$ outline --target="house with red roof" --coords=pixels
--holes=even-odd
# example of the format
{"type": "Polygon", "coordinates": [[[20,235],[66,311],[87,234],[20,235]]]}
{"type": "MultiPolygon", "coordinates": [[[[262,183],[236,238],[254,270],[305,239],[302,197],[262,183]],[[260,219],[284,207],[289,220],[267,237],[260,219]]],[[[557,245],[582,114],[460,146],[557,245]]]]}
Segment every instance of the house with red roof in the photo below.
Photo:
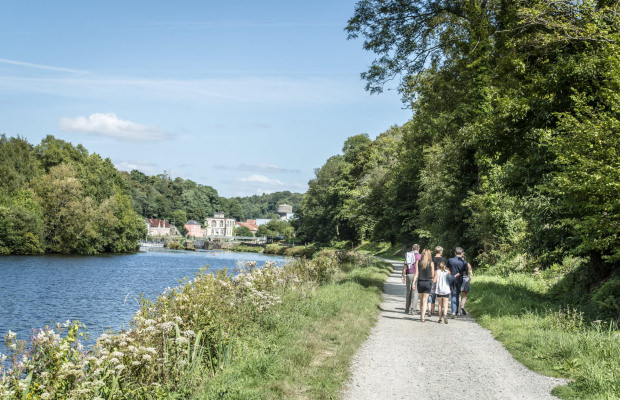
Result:
{"type": "Polygon", "coordinates": [[[178,231],[175,226],[171,225],[170,223],[165,220],[155,219],[147,219],[145,220],[147,227],[149,237],[150,236],[162,237],[163,236],[171,236],[177,233],[178,231]]]}
{"type": "Polygon", "coordinates": [[[249,229],[253,236],[255,236],[259,226],[257,225],[257,221],[254,219],[249,219],[245,221],[247,222],[236,222],[236,225],[245,227],[249,229]]]}

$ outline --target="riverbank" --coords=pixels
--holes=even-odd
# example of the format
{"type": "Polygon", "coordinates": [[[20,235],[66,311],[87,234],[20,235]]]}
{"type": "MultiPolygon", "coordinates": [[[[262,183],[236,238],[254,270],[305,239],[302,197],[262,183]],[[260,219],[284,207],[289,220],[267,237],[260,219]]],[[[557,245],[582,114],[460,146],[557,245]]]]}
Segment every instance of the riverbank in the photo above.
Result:
{"type": "Polygon", "coordinates": [[[279,399],[302,398],[316,399],[337,398],[341,389],[349,374],[348,366],[354,353],[367,336],[376,321],[383,283],[391,270],[388,264],[357,257],[353,263],[345,262],[330,282],[319,287],[290,290],[282,299],[282,303],[255,321],[250,321],[244,326],[234,347],[234,353],[240,357],[212,379],[203,383],[203,388],[192,398],[201,399],[219,399],[224,398],[247,399],[279,399]]]}
{"type": "Polygon", "coordinates": [[[267,398],[271,397],[288,398],[302,390],[312,393],[315,398],[334,397],[347,375],[346,365],[358,344],[363,341],[375,320],[381,285],[387,274],[386,266],[353,252],[321,252],[311,260],[299,259],[281,268],[269,263],[260,269],[250,262],[243,271],[234,277],[223,270],[212,273],[204,270],[178,288],[168,290],[155,301],[143,300],[141,309],[134,317],[129,330],[101,335],[94,350],[85,353],[80,341],[85,331],[78,321],[43,330],[35,335],[30,350],[13,335],[7,335],[8,358],[12,369],[1,371],[0,394],[2,399],[15,399],[25,397],[58,399],[63,398],[90,399],[99,397],[119,399],[186,398],[219,398],[229,393],[238,393],[240,397],[267,398]]]}

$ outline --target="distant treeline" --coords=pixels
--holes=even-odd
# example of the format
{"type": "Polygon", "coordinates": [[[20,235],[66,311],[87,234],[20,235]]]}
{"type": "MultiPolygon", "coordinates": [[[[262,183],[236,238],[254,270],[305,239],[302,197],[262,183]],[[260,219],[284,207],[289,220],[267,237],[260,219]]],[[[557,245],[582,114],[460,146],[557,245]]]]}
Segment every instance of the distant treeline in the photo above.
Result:
{"type": "Polygon", "coordinates": [[[441,244],[450,254],[457,245],[466,247],[468,255],[480,265],[495,265],[503,260],[510,260],[506,268],[531,270],[570,265],[584,265],[565,277],[563,286],[579,291],[590,291],[607,281],[609,293],[620,290],[620,280],[608,280],[620,271],[620,63],[617,2],[405,2],[370,0],[359,2],[347,28],[351,38],[363,37],[365,49],[378,54],[370,69],[362,75],[370,92],[380,92],[386,82],[395,81],[405,103],[413,108],[413,120],[400,127],[394,127],[373,140],[366,135],[353,136],[345,141],[342,154],[329,158],[313,179],[298,213],[298,237],[320,242],[380,240],[409,244],[417,242],[430,247],[441,244]],[[562,260],[569,255],[587,261],[571,263],[562,260]]]}
{"type": "Polygon", "coordinates": [[[287,203],[297,209],[303,194],[283,192],[228,199],[220,196],[213,187],[178,178],[173,179],[164,174],[148,176],[138,171],[119,172],[108,158],[102,159],[97,153],[90,154],[81,144],[77,146],[49,135],[35,146],[20,138],[8,138],[2,134],[0,141],[0,254],[37,254],[47,252],[61,253],[94,254],[104,252],[123,252],[135,250],[139,238],[145,237],[146,229],[143,218],[165,219],[174,223],[183,233],[186,220],[195,219],[201,223],[215,212],[222,211],[228,216],[241,220],[249,218],[271,218],[277,216],[277,205],[287,203]]]}
{"type": "Polygon", "coordinates": [[[261,218],[270,219],[278,216],[277,211],[278,205],[286,203],[292,206],[294,211],[300,205],[303,194],[293,193],[287,191],[246,197],[236,197],[228,199],[219,196],[217,191],[211,186],[198,184],[190,180],[185,180],[179,177],[172,179],[164,174],[148,176],[138,171],[134,170],[129,173],[122,173],[128,180],[135,211],[139,214],[149,218],[165,219],[173,223],[183,232],[186,220],[195,220],[203,224],[206,217],[212,217],[215,212],[224,212],[226,216],[240,220],[261,218]]]}

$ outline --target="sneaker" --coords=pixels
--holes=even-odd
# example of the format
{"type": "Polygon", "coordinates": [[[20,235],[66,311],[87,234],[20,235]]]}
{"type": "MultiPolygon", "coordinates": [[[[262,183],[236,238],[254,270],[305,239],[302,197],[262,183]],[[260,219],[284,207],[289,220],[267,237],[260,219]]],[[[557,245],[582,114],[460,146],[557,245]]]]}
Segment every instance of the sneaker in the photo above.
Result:
{"type": "Polygon", "coordinates": [[[462,315],[467,315],[467,313],[465,309],[463,307],[462,309],[461,312],[462,310],[462,315]]]}
{"type": "MultiPolygon", "coordinates": [[[[443,316],[444,322],[446,324],[448,324],[448,321],[446,315],[443,316]]],[[[441,319],[440,320],[441,322],[441,319]]]]}
{"type": "Polygon", "coordinates": [[[454,313],[451,313],[450,315],[450,319],[455,319],[456,317],[454,313]]]}

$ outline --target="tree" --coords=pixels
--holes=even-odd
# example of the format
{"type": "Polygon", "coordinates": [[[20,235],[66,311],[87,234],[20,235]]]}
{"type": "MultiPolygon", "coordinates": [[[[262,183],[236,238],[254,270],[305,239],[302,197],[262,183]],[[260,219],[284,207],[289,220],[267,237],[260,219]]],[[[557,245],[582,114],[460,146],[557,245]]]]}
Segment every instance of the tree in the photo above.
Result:
{"type": "Polygon", "coordinates": [[[50,168],[49,172],[34,184],[34,190],[45,215],[45,228],[47,249],[53,252],[64,253],[94,254],[96,251],[91,242],[96,238],[96,231],[92,223],[95,212],[95,205],[91,198],[82,196],[82,185],[76,177],[74,169],[69,165],[63,163],[50,168]]]}
{"type": "Polygon", "coordinates": [[[248,237],[254,236],[250,230],[250,229],[244,226],[236,226],[235,232],[235,236],[248,237]]]}

